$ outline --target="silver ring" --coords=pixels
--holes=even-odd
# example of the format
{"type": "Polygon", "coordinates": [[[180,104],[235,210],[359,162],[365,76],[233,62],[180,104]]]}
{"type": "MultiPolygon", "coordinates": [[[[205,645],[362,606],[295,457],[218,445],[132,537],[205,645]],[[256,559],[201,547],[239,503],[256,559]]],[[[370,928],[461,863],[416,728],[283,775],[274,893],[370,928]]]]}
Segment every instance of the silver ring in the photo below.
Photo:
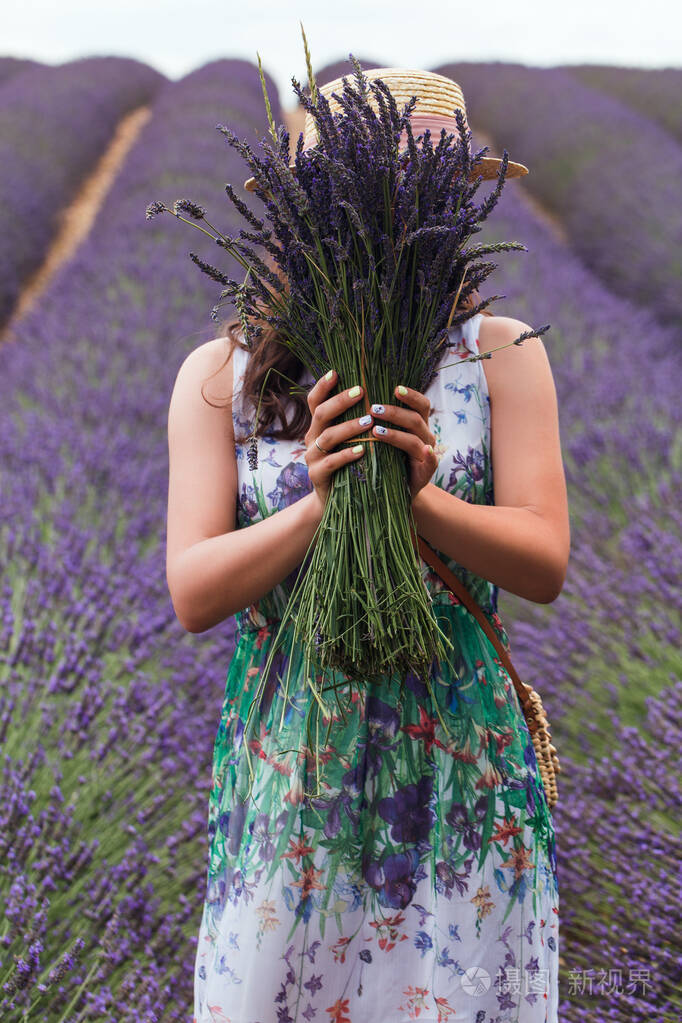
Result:
{"type": "Polygon", "coordinates": [[[316,437],[314,442],[318,449],[319,450],[324,453],[329,453],[328,451],[320,446],[316,437]]]}

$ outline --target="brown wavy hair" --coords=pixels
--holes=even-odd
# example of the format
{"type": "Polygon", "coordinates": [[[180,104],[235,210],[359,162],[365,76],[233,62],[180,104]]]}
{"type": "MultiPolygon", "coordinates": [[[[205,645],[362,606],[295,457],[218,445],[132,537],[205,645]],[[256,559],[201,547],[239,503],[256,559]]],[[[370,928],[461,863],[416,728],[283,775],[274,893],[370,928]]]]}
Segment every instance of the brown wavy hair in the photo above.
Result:
{"type": "MultiPolygon", "coordinates": [[[[255,411],[260,399],[260,413],[253,432],[255,436],[269,435],[276,439],[301,440],[311,424],[311,414],[307,402],[307,393],[289,393],[290,379],[299,384],[304,372],[304,365],[289,349],[278,340],[276,328],[259,318],[251,321],[262,327],[262,334],[253,340],[253,346],[250,350],[244,341],[241,320],[236,315],[221,322],[219,337],[226,337],[228,341],[228,353],[224,362],[212,376],[221,371],[232,356],[234,348],[239,346],[250,354],[243,377],[241,391],[242,401],[248,401],[255,411]],[[277,429],[270,429],[277,417],[282,426],[277,429]],[[269,369],[268,387],[262,387],[269,369]],[[287,409],[292,415],[287,419],[287,409]]],[[[475,289],[468,297],[458,303],[457,312],[469,309],[483,301],[475,289]]],[[[263,259],[273,272],[279,275],[288,293],[288,281],[282,277],[273,257],[267,253],[263,259]]],[[[243,444],[251,435],[234,438],[243,444]]],[[[232,395],[225,398],[223,407],[232,402],[232,395]]],[[[213,405],[204,395],[202,384],[201,394],[207,403],[213,405]]],[[[482,315],[494,316],[487,308],[482,315]]],[[[270,288],[269,282],[264,281],[265,286],[270,288]]]]}

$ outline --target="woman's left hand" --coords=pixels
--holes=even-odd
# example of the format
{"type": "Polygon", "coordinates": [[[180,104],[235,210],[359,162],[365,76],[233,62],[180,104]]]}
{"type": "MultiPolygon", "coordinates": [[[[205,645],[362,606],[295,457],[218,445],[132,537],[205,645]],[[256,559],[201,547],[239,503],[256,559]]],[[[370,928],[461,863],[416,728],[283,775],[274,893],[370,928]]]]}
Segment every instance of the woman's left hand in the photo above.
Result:
{"type": "Polygon", "coordinates": [[[428,421],[431,411],[430,399],[420,392],[407,387],[407,394],[400,394],[396,386],[396,400],[410,407],[406,408],[395,405],[372,405],[370,411],[374,417],[404,428],[399,430],[375,425],[372,429],[372,436],[378,440],[389,443],[404,450],[409,456],[409,486],[412,501],[430,480],[438,465],[438,459],[433,450],[436,439],[430,429],[428,421]]]}

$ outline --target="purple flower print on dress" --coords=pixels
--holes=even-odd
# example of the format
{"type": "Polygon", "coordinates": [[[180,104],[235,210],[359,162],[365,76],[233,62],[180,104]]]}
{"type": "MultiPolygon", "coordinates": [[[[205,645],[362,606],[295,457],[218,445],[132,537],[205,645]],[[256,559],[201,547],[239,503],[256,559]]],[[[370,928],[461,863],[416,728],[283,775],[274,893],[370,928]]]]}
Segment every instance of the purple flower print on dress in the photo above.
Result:
{"type": "Polygon", "coordinates": [[[363,753],[354,767],[345,772],[342,778],[342,788],[338,795],[331,799],[321,798],[309,800],[311,806],[317,809],[326,810],[327,814],[323,832],[326,838],[331,839],[337,836],[341,829],[341,808],[355,829],[359,822],[359,815],[352,805],[364,788],[366,758],[363,753]]]}
{"type": "Polygon", "coordinates": [[[423,775],[417,784],[408,784],[397,790],[394,796],[385,797],[378,802],[377,809],[382,818],[392,824],[391,837],[396,842],[414,844],[420,841],[427,841],[434,822],[434,814],[428,804],[432,793],[433,785],[433,775],[423,775]]]}
{"type": "Polygon", "coordinates": [[[372,860],[363,860],[363,874],[368,884],[378,892],[379,901],[382,906],[398,909],[405,909],[414,896],[417,886],[414,876],[419,864],[419,853],[413,849],[402,853],[388,855],[382,863],[372,860]]]}
{"type": "Polygon", "coordinates": [[[400,714],[395,708],[375,696],[369,696],[366,705],[366,718],[368,729],[367,738],[358,740],[358,747],[363,747],[368,771],[372,777],[377,777],[383,767],[384,759],[383,753],[396,748],[396,737],[398,733],[400,722],[400,714]]]}
{"type": "Polygon", "coordinates": [[[229,837],[228,848],[231,855],[236,855],[240,848],[246,816],[247,810],[246,803],[238,799],[233,804],[229,822],[229,837]]]}
{"type": "MultiPolygon", "coordinates": [[[[463,396],[466,403],[469,403],[476,388],[473,383],[468,383],[462,387],[452,382],[451,382],[445,384],[445,390],[453,391],[455,394],[459,394],[463,396]]],[[[466,422],[467,420],[465,411],[456,411],[455,414],[459,417],[458,421],[466,422]]]]}
{"type": "Polygon", "coordinates": [[[453,457],[453,466],[447,488],[451,492],[457,491],[458,496],[470,501],[470,495],[475,495],[476,487],[485,477],[485,459],[484,454],[480,449],[469,446],[465,457],[458,450],[453,457]],[[464,473],[464,486],[462,490],[462,481],[457,479],[459,473],[464,473]]]}
{"type": "Polygon", "coordinates": [[[400,715],[396,709],[375,695],[370,695],[367,700],[366,707],[366,716],[369,730],[372,736],[379,736],[394,739],[397,734],[400,722],[400,715]]]}
{"type": "Polygon", "coordinates": [[[306,465],[295,462],[290,462],[277,477],[276,486],[267,496],[274,509],[279,511],[294,503],[306,494],[312,492],[313,487],[309,477],[306,465]]]}
{"type": "Polygon", "coordinates": [[[405,687],[412,692],[421,700],[425,700],[428,695],[428,689],[424,682],[420,680],[414,671],[408,671],[405,675],[405,687]]]}
{"type": "MultiPolygon", "coordinates": [[[[470,876],[475,857],[471,856],[463,863],[464,869],[461,873],[456,871],[450,862],[440,860],[436,865],[436,891],[451,900],[455,886],[461,896],[468,890],[467,880],[470,876]]],[[[451,931],[450,936],[462,941],[459,935],[451,931]]]]}
{"type": "Polygon", "coordinates": [[[256,498],[255,489],[250,485],[243,483],[241,493],[239,497],[238,508],[240,515],[240,524],[251,523],[258,515],[259,511],[258,504],[256,498]]]}
{"type": "Polygon", "coordinates": [[[470,823],[466,806],[461,803],[453,803],[445,818],[447,823],[463,835],[463,845],[474,852],[479,849],[481,844],[480,827],[486,815],[489,797],[483,794],[476,802],[473,809],[475,821],[470,823]]]}
{"type": "Polygon", "coordinates": [[[269,861],[273,859],[275,852],[275,846],[272,841],[272,837],[269,830],[269,818],[267,814],[261,813],[256,816],[249,829],[261,847],[259,851],[260,858],[265,861],[269,861]]]}
{"type": "Polygon", "coordinates": [[[270,452],[267,456],[261,456],[261,462],[264,464],[268,464],[276,468],[280,468],[282,463],[277,460],[275,456],[276,447],[271,447],[270,452]]]}

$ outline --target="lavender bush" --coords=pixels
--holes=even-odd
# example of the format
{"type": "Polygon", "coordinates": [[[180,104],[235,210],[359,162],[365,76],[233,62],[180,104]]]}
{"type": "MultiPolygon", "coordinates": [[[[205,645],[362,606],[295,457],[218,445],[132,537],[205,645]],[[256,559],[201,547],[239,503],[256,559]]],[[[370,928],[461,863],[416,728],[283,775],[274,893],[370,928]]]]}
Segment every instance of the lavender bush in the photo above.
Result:
{"type": "Polygon", "coordinates": [[[9,317],[22,284],[41,261],[59,223],[60,214],[109,143],[118,121],[130,110],[149,101],[166,79],[151,67],[134,60],[117,57],[95,57],[77,60],[57,67],[45,66],[30,67],[4,81],[0,92],[0,325],[9,317]]]}
{"type": "Polygon", "coordinates": [[[163,184],[208,195],[241,173],[240,161],[226,153],[214,125],[226,117],[248,137],[254,130],[253,115],[240,113],[261,90],[257,69],[243,61],[217,61],[159,90],[151,118],[134,145],[91,232],[73,260],[54,276],[37,310],[18,322],[15,339],[0,349],[2,392],[0,561],[2,565],[0,736],[2,743],[2,924],[0,942],[0,1016],[5,1023],[28,1020],[68,1023],[89,1017],[113,1023],[188,1020],[193,965],[205,878],[206,802],[210,785],[210,742],[219,716],[225,675],[233,647],[232,622],[205,639],[184,633],[174,616],[165,579],[163,527],[167,493],[167,403],[180,361],[214,330],[207,315],[212,291],[192,266],[173,224],[150,227],[144,221],[144,197],[163,184]],[[159,274],[168,288],[159,294],[159,274]]]}
{"type": "Polygon", "coordinates": [[[682,147],[669,133],[647,117],[579,81],[566,71],[507,64],[451,63],[433,69],[456,79],[463,89],[471,122],[491,135],[531,168],[523,182],[531,194],[560,216],[573,248],[615,294],[651,308],[662,322],[679,327],[682,322],[682,294],[679,283],[682,272],[682,208],[677,198],[682,174],[682,147]]]}

